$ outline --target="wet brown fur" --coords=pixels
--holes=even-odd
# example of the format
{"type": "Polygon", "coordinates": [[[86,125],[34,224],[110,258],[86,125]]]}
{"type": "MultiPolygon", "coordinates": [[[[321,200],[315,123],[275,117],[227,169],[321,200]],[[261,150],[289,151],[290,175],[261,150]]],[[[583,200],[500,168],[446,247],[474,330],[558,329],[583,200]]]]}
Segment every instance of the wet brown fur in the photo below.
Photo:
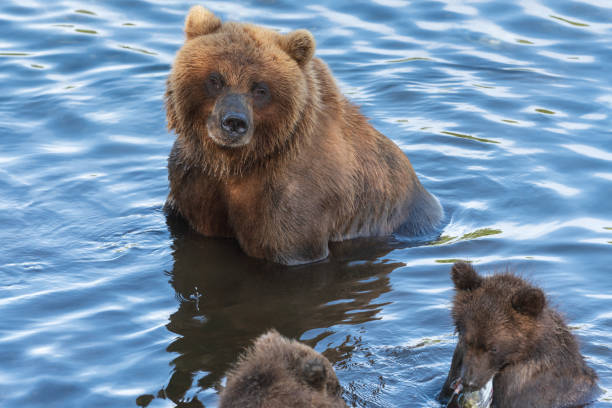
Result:
{"type": "Polygon", "coordinates": [[[555,408],[579,406],[592,400],[598,391],[596,374],[585,362],[579,350],[578,343],[559,314],[548,306],[544,293],[517,276],[508,272],[485,277],[480,276],[468,263],[455,263],[450,274],[457,290],[453,302],[452,315],[459,337],[448,376],[441,393],[441,398],[448,398],[452,393],[451,384],[459,378],[466,389],[480,389],[493,376],[493,407],[516,408],[538,407],[555,408]]]}
{"type": "Polygon", "coordinates": [[[251,348],[240,357],[235,367],[228,373],[226,386],[221,393],[219,407],[224,408],[234,407],[249,408],[284,408],[288,407],[305,408],[345,408],[346,404],[341,397],[341,388],[331,364],[326,358],[311,348],[298,342],[287,339],[273,330],[259,337],[251,348]]]}
{"type": "Polygon", "coordinates": [[[189,12],[186,24],[187,40],[177,55],[167,83],[166,102],[168,125],[178,136],[169,158],[170,189],[166,209],[179,213],[200,233],[209,236],[236,237],[246,254],[285,264],[297,264],[324,259],[328,254],[328,242],[367,236],[388,235],[395,231],[416,234],[432,231],[442,217],[439,202],[422,187],[408,159],[396,145],[373,128],[355,106],[340,93],[330,72],[324,62],[313,56],[315,44],[311,34],[306,29],[283,34],[259,26],[230,22],[223,23],[209,11],[197,6],[189,12]],[[208,75],[215,71],[221,73],[232,91],[248,95],[254,81],[265,82],[270,88],[271,100],[263,105],[252,104],[254,135],[248,144],[233,148],[219,145],[208,135],[207,124],[216,100],[207,94],[203,85],[208,75]]]}

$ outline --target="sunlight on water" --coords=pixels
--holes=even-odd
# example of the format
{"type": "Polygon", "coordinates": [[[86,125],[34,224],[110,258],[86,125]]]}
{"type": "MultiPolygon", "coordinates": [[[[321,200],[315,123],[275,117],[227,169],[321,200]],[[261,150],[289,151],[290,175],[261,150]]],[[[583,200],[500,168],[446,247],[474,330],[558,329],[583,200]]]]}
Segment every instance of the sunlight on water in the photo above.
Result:
{"type": "Polygon", "coordinates": [[[165,81],[175,54],[184,40],[184,16],[193,2],[60,0],[52,2],[6,0],[0,6],[0,133],[0,215],[2,243],[0,262],[0,407],[215,407],[226,370],[251,340],[270,328],[314,346],[334,363],[348,405],[358,407],[445,406],[436,399],[448,371],[456,339],[449,312],[453,292],[448,270],[457,259],[474,262],[484,274],[511,269],[541,285],[572,326],[589,364],[598,372],[603,393],[593,407],[612,407],[612,281],[609,276],[612,259],[612,132],[612,80],[605,67],[612,66],[612,4],[604,0],[437,1],[373,0],[368,2],[208,1],[203,3],[223,19],[266,25],[284,33],[300,28],[310,29],[317,41],[317,54],[331,67],[340,88],[374,124],[407,154],[423,184],[441,200],[447,217],[439,236],[412,240],[401,238],[334,245],[329,261],[289,270],[245,257],[234,241],[201,238],[165,217],[162,209],[168,190],[166,162],[175,135],[167,133],[163,101],[165,81]]]}

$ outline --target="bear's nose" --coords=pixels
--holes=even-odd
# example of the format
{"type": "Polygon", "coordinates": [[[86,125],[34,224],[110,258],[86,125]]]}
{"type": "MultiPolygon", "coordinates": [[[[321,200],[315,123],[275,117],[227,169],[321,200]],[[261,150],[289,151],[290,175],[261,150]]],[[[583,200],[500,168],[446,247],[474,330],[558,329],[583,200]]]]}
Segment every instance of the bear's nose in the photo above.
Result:
{"type": "Polygon", "coordinates": [[[246,133],[248,129],[248,124],[246,116],[244,114],[235,112],[224,114],[221,125],[224,130],[229,133],[236,133],[242,135],[246,133]]]}

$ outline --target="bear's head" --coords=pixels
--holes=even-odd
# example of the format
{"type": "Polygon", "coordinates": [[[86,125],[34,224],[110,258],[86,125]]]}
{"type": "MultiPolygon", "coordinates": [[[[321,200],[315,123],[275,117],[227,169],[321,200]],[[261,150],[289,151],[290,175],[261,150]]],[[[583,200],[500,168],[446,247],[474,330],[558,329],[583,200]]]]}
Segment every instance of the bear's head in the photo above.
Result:
{"type": "Polygon", "coordinates": [[[220,396],[220,407],[250,407],[271,406],[275,407],[296,406],[312,406],[333,408],[347,407],[341,397],[341,388],[330,362],[323,356],[311,348],[298,342],[285,338],[273,330],[258,338],[253,345],[240,358],[236,365],[227,375],[227,383],[220,396]]]}
{"type": "Polygon", "coordinates": [[[530,358],[543,350],[538,350],[538,341],[548,324],[549,316],[545,313],[546,299],[542,290],[531,285],[522,279],[510,273],[505,273],[484,277],[479,275],[469,263],[459,262],[453,265],[451,275],[456,291],[453,302],[452,315],[458,336],[458,347],[462,357],[460,377],[452,380],[459,380],[464,388],[468,390],[480,389],[501,370],[510,365],[530,358]]]}
{"type": "Polygon", "coordinates": [[[189,151],[212,170],[222,175],[242,173],[255,163],[286,148],[295,134],[304,110],[310,103],[309,63],[313,57],[315,46],[313,36],[307,30],[299,30],[286,34],[253,25],[222,21],[210,11],[200,6],[195,6],[189,11],[185,25],[186,40],[177,55],[167,83],[166,104],[168,125],[189,145],[189,151]]]}

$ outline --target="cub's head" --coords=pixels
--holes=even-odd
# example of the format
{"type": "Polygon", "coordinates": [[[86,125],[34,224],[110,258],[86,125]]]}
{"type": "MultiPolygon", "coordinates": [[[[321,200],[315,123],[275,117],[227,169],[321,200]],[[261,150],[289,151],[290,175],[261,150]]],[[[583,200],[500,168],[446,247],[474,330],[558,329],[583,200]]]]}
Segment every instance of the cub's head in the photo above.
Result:
{"type": "Polygon", "coordinates": [[[241,172],[246,167],[286,146],[295,130],[303,110],[308,102],[308,82],[306,73],[315,48],[315,41],[307,30],[298,30],[284,35],[269,29],[251,25],[229,22],[224,23],[210,11],[200,6],[195,6],[189,11],[185,25],[186,40],[176,57],[172,71],[167,82],[166,103],[168,126],[187,142],[195,155],[200,155],[216,170],[227,173],[241,172]]]}
{"type": "Polygon", "coordinates": [[[329,361],[310,347],[283,337],[275,331],[271,331],[257,338],[254,344],[239,360],[236,365],[227,375],[227,383],[220,396],[220,407],[277,407],[310,406],[334,408],[347,407],[341,397],[341,388],[334,371],[329,361]]]}
{"type": "Polygon", "coordinates": [[[452,314],[456,330],[459,336],[458,345],[463,356],[460,379],[462,385],[469,390],[480,389],[498,372],[508,365],[524,360],[541,351],[537,349],[537,341],[546,325],[546,298],[541,289],[532,286],[519,277],[509,273],[499,274],[487,277],[480,276],[469,263],[458,262],[453,265],[451,275],[456,291],[453,303],[452,314]]]}

